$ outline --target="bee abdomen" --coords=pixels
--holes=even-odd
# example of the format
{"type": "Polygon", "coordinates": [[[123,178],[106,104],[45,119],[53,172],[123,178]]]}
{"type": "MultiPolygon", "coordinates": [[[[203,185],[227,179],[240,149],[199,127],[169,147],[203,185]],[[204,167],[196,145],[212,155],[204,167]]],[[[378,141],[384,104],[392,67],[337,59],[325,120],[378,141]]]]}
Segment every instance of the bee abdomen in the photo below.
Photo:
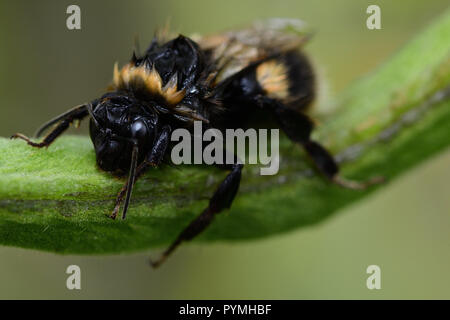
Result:
{"type": "Polygon", "coordinates": [[[309,105],[314,100],[315,92],[315,81],[312,67],[307,58],[301,53],[297,51],[289,51],[281,56],[264,62],[257,66],[255,71],[256,79],[264,94],[271,98],[278,100],[291,107],[298,109],[303,109],[309,105]]]}

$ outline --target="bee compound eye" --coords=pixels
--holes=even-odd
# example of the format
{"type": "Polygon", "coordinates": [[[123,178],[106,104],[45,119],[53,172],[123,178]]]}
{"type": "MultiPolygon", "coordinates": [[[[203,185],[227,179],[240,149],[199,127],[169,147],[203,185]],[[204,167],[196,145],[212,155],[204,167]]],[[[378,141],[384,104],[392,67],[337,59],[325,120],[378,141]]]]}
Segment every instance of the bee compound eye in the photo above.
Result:
{"type": "Polygon", "coordinates": [[[138,120],[134,122],[131,127],[131,131],[132,137],[138,139],[138,140],[145,139],[148,135],[148,128],[146,124],[143,120],[138,120]]]}

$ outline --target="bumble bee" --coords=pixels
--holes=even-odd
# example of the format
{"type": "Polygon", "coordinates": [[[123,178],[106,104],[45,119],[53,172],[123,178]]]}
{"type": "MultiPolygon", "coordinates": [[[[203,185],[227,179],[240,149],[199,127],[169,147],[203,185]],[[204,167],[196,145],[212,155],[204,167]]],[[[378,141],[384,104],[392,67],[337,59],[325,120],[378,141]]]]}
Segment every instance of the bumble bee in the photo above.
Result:
{"type": "MultiPolygon", "coordinates": [[[[297,20],[273,19],[265,22],[258,22],[248,28],[203,37],[197,36],[188,37],[180,35],[172,37],[166,32],[156,35],[144,53],[134,52],[130,62],[120,69],[115,64],[112,83],[102,97],[75,107],[43,125],[37,132],[37,138],[47,131],[50,132],[38,143],[19,133],[11,137],[25,140],[32,147],[47,147],[72,124],[89,117],[90,135],[96,154],[96,160],[99,168],[117,175],[128,174],[128,179],[118,194],[111,217],[116,217],[123,202],[122,218],[125,219],[134,184],[149,168],[159,166],[171,149],[171,132],[177,128],[192,128],[194,121],[200,121],[208,128],[215,128],[223,131],[228,128],[245,128],[261,117],[271,120],[295,143],[302,146],[320,172],[331,181],[350,188],[363,188],[366,184],[344,180],[338,174],[338,166],[328,151],[316,141],[311,140],[310,136],[314,126],[313,122],[305,113],[315,96],[315,73],[308,59],[300,50],[310,36],[303,31],[303,23],[297,20]]],[[[218,166],[230,172],[216,189],[206,209],[183,230],[171,245],[152,266],[159,266],[181,242],[192,239],[206,228],[219,213],[231,206],[239,187],[243,164],[236,160],[234,164],[218,166]]]]}

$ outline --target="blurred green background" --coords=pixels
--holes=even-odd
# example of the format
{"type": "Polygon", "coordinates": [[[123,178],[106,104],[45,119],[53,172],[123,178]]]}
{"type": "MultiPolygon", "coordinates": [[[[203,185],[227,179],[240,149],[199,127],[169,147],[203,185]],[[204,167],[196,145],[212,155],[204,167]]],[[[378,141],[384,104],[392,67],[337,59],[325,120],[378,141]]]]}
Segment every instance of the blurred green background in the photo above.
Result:
{"type": "MultiPolygon", "coordinates": [[[[383,188],[366,200],[338,213],[319,225],[263,240],[233,244],[185,245],[161,268],[155,271],[147,266],[148,256],[157,252],[115,256],[62,256],[23,249],[0,247],[0,298],[115,298],[176,299],[255,298],[279,299],[386,298],[450,298],[450,197],[450,149],[383,188]],[[71,264],[80,265],[82,272],[82,291],[66,290],[66,267],[71,264]],[[382,273],[382,289],[371,291],[366,288],[366,267],[372,264],[380,265],[382,273]]],[[[306,50],[319,64],[329,83],[329,97],[334,95],[385,60],[449,6],[447,0],[369,1],[284,1],[92,1],[0,1],[0,7],[0,136],[7,136],[17,131],[32,134],[41,123],[74,105],[98,97],[111,79],[114,62],[124,63],[130,58],[134,36],[139,35],[143,49],[151,39],[155,28],[164,24],[169,17],[172,27],[187,35],[196,32],[215,32],[267,17],[288,17],[305,19],[317,32],[306,50]],[[66,27],[66,9],[71,3],[81,6],[82,30],[69,32],[66,27]],[[382,30],[369,31],[366,27],[366,9],[370,3],[381,6],[382,30]]],[[[80,133],[87,134],[84,125],[80,133]]]]}

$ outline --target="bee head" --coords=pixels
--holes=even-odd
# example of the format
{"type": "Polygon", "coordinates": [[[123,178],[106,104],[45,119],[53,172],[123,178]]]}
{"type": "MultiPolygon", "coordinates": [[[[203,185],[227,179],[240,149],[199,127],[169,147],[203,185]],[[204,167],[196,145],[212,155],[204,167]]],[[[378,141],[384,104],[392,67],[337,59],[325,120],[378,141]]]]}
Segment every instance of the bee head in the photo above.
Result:
{"type": "Polygon", "coordinates": [[[90,123],[90,136],[95,148],[97,163],[102,170],[120,173],[126,173],[130,166],[133,146],[137,146],[139,151],[138,161],[142,162],[147,154],[151,149],[153,145],[157,130],[158,118],[152,108],[148,108],[145,104],[135,98],[125,94],[107,94],[90,105],[89,110],[91,116],[90,123]]]}

